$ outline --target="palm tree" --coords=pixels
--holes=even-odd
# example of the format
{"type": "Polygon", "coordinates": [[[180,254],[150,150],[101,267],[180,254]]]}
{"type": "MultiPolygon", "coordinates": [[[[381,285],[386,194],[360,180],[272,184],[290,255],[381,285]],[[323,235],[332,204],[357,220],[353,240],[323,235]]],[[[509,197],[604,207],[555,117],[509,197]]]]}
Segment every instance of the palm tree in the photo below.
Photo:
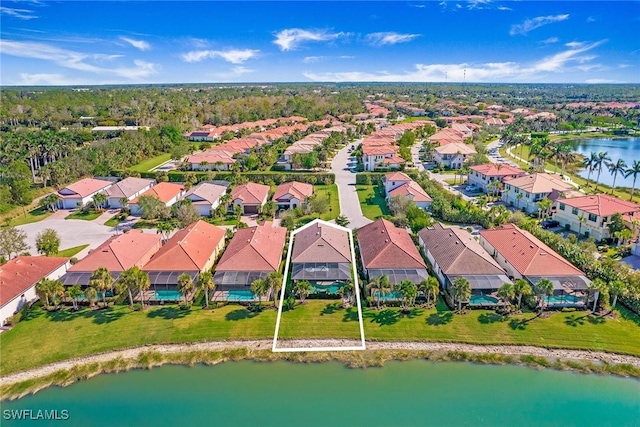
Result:
{"type": "Polygon", "coordinates": [[[147,273],[141,270],[136,265],[126,270],[120,275],[119,280],[123,286],[129,289],[137,291],[139,293],[142,309],[144,309],[144,293],[150,286],[150,281],[147,273]]]}
{"type": "Polygon", "coordinates": [[[618,245],[624,246],[628,240],[629,240],[633,237],[633,233],[630,229],[626,228],[625,229],[615,233],[615,236],[618,240],[618,245]]]}
{"type": "Polygon", "coordinates": [[[106,299],[106,291],[111,290],[111,286],[113,282],[113,279],[109,271],[104,267],[100,267],[92,273],[89,281],[89,285],[102,293],[102,299],[105,308],[107,306],[106,299]]]}
{"type": "Polygon", "coordinates": [[[338,293],[338,295],[340,295],[342,299],[342,303],[343,307],[346,307],[348,303],[349,304],[351,303],[352,295],[353,295],[354,287],[353,283],[351,281],[347,281],[343,286],[339,288],[338,293]]]}
{"type": "Polygon", "coordinates": [[[612,188],[612,194],[614,193],[615,189],[616,181],[618,173],[624,175],[626,171],[626,166],[627,166],[624,160],[623,159],[619,159],[614,163],[608,163],[607,165],[610,172],[613,176],[614,178],[612,188]]]}
{"type": "Polygon", "coordinates": [[[511,300],[515,297],[515,292],[514,285],[510,283],[504,283],[498,290],[498,296],[500,296],[508,307],[511,303],[511,300]]]}
{"type": "Polygon", "coordinates": [[[202,289],[205,296],[205,307],[209,309],[209,292],[215,289],[215,284],[213,281],[213,276],[210,271],[206,271],[199,274],[196,284],[198,288],[202,289]]]}
{"type": "Polygon", "coordinates": [[[516,196],[516,205],[517,209],[519,209],[519,205],[520,201],[523,197],[523,193],[522,192],[518,192],[518,194],[516,196]]]}
{"type": "Polygon", "coordinates": [[[553,283],[549,279],[543,278],[535,285],[535,289],[536,293],[539,297],[540,305],[540,315],[544,309],[547,296],[553,294],[553,283]]]}
{"type": "Polygon", "coordinates": [[[380,276],[379,288],[379,292],[381,299],[384,299],[384,297],[390,294],[393,290],[393,286],[389,279],[387,275],[384,275],[380,276]]]}
{"type": "Polygon", "coordinates": [[[312,286],[308,281],[304,280],[300,280],[295,283],[293,290],[294,294],[298,296],[302,304],[304,304],[306,297],[311,294],[312,290],[312,286]]]}
{"type": "Polygon", "coordinates": [[[341,214],[337,218],[336,216],[335,222],[336,224],[341,226],[346,227],[349,225],[349,221],[347,217],[346,216],[341,214]]]}
{"type": "Polygon", "coordinates": [[[92,199],[95,207],[96,211],[101,211],[105,204],[107,200],[107,196],[105,193],[99,192],[94,195],[92,199]]]}
{"type": "Polygon", "coordinates": [[[602,289],[606,287],[606,283],[601,279],[599,278],[595,278],[594,280],[590,282],[589,286],[589,290],[594,292],[594,300],[593,305],[592,312],[596,312],[599,294],[600,293],[602,289]]]}
{"type": "Polygon", "coordinates": [[[529,284],[525,279],[519,278],[514,281],[514,292],[517,297],[518,304],[517,305],[517,309],[520,310],[522,298],[524,296],[529,296],[533,293],[531,288],[529,284]]]}
{"type": "Polygon", "coordinates": [[[409,280],[404,280],[395,286],[396,292],[401,296],[402,306],[402,312],[408,312],[409,308],[414,304],[417,293],[417,288],[415,284],[409,280]]]}
{"type": "Polygon", "coordinates": [[[93,307],[94,304],[97,299],[97,291],[92,287],[87,287],[84,291],[84,292],[85,297],[89,303],[90,307],[93,307]]]}
{"type": "Polygon", "coordinates": [[[188,304],[188,300],[187,296],[189,295],[193,288],[193,279],[189,274],[183,273],[177,277],[177,289],[183,296],[186,304],[188,304]]]}
{"type": "Polygon", "coordinates": [[[43,278],[36,283],[35,289],[37,294],[40,298],[45,300],[45,306],[47,309],[50,305],[49,297],[50,293],[50,280],[43,278]]]}
{"type": "Polygon", "coordinates": [[[624,177],[627,178],[630,176],[633,176],[633,182],[631,190],[630,199],[632,201],[638,175],[640,175],[640,161],[636,160],[634,160],[631,166],[624,171],[624,177]]]}
{"type": "Polygon", "coordinates": [[[625,296],[628,291],[628,287],[627,283],[621,280],[614,280],[609,286],[609,293],[613,298],[611,306],[611,312],[613,311],[616,305],[619,296],[625,296]]]}
{"type": "Polygon", "coordinates": [[[542,216],[542,219],[546,218],[548,214],[549,210],[553,204],[553,202],[548,198],[546,197],[541,200],[538,203],[539,212],[539,216],[542,216]]]}
{"type": "Polygon", "coordinates": [[[605,164],[611,160],[611,158],[609,157],[607,152],[599,152],[597,156],[596,160],[594,164],[594,168],[597,168],[598,172],[596,180],[596,185],[594,191],[598,192],[597,191],[599,180],[602,169],[603,164],[605,164]]]}
{"type": "Polygon", "coordinates": [[[72,302],[74,310],[78,310],[78,299],[82,294],[82,290],[79,285],[75,285],[68,287],[66,290],[66,295],[72,302]]]}
{"type": "Polygon", "coordinates": [[[163,221],[157,224],[157,233],[162,235],[163,237],[163,242],[164,240],[165,244],[169,237],[169,234],[176,228],[176,224],[172,221],[163,221]]]}
{"type": "Polygon", "coordinates": [[[262,297],[266,295],[269,289],[267,281],[263,279],[255,279],[251,284],[250,288],[253,293],[258,296],[259,302],[259,309],[262,310],[262,297]]]}
{"type": "Polygon", "coordinates": [[[468,301],[471,295],[471,286],[469,282],[466,278],[462,277],[457,277],[452,284],[452,290],[454,299],[457,303],[458,307],[458,311],[461,311],[462,301],[468,301]]]}
{"type": "Polygon", "coordinates": [[[273,271],[267,275],[266,279],[269,285],[269,287],[272,291],[274,301],[274,305],[277,309],[278,307],[279,294],[282,288],[283,283],[283,275],[277,271],[273,271]]]}
{"type": "Polygon", "coordinates": [[[596,166],[597,164],[598,158],[598,154],[595,152],[591,152],[589,157],[585,157],[585,158],[582,165],[588,170],[587,183],[588,186],[591,174],[596,166]]]}
{"type": "Polygon", "coordinates": [[[116,290],[118,294],[123,294],[121,293],[127,292],[130,305],[132,308],[134,303],[132,291],[134,289],[131,284],[131,280],[126,277],[131,273],[127,270],[121,274],[116,284],[116,290]]]}
{"type": "Polygon", "coordinates": [[[367,288],[370,293],[374,298],[376,302],[377,308],[380,309],[380,294],[379,290],[380,286],[380,278],[381,277],[377,276],[376,277],[372,277],[367,286],[367,288]]]}
{"type": "Polygon", "coordinates": [[[584,223],[586,223],[587,219],[584,215],[580,214],[577,218],[579,223],[579,228],[578,235],[582,234],[581,233],[581,230],[584,223]]]}
{"type": "Polygon", "coordinates": [[[439,283],[436,277],[430,276],[428,279],[421,281],[419,285],[418,284],[418,289],[424,293],[427,302],[427,306],[431,304],[431,298],[433,297],[434,301],[436,301],[439,290],[439,283]]]}
{"type": "Polygon", "coordinates": [[[564,176],[565,172],[566,165],[569,164],[574,163],[576,160],[576,155],[573,151],[570,145],[564,145],[562,150],[560,154],[560,158],[562,165],[561,171],[561,175],[564,176]]]}

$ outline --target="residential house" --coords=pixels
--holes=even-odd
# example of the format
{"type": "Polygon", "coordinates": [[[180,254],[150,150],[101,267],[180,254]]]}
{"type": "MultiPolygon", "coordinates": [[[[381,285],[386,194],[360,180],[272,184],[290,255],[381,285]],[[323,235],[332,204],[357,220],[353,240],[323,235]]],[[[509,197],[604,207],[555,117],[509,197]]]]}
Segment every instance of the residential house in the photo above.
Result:
{"type": "Polygon", "coordinates": [[[294,181],[281,184],[277,187],[272,200],[278,205],[278,209],[293,209],[304,206],[307,200],[313,193],[313,185],[300,182],[294,181]]]}
{"type": "Polygon", "coordinates": [[[502,199],[506,204],[530,213],[538,212],[538,202],[546,197],[554,201],[562,196],[562,194],[573,190],[572,186],[561,179],[559,175],[543,173],[536,173],[511,179],[504,178],[504,189],[502,193],[502,199]]]}
{"type": "Polygon", "coordinates": [[[409,176],[402,172],[392,172],[385,174],[383,179],[383,183],[385,191],[385,195],[389,196],[389,192],[409,182],[414,181],[409,176]]]}
{"type": "Polygon", "coordinates": [[[122,202],[125,198],[128,202],[152,187],[155,183],[155,180],[132,177],[129,177],[115,183],[107,189],[107,203],[110,208],[122,208],[123,206],[122,202]]]}
{"type": "Polygon", "coordinates": [[[188,190],[183,197],[192,201],[192,205],[201,216],[211,216],[211,212],[215,210],[220,204],[220,200],[227,190],[226,186],[211,183],[203,182],[188,190]]]}
{"type": "Polygon", "coordinates": [[[67,270],[70,265],[69,258],[57,257],[23,256],[18,256],[0,266],[0,326],[4,326],[9,318],[22,309],[23,305],[33,303],[37,298],[35,286],[41,279],[55,280],[60,278],[67,270]]]}
{"type": "Polygon", "coordinates": [[[293,232],[293,246],[291,258],[292,268],[291,281],[307,280],[313,285],[313,293],[331,295],[336,294],[339,288],[348,281],[353,281],[351,243],[349,229],[317,219],[293,232]]]}
{"type": "Polygon", "coordinates": [[[399,168],[405,161],[399,156],[397,147],[391,144],[371,145],[367,145],[363,144],[362,148],[363,154],[364,171],[373,171],[378,168],[399,168]]]}
{"type": "Polygon", "coordinates": [[[451,287],[454,281],[461,277],[466,279],[471,285],[471,296],[469,304],[473,306],[488,306],[500,304],[497,294],[498,289],[505,283],[511,283],[504,270],[481,246],[468,231],[455,227],[444,227],[441,223],[436,223],[430,228],[425,228],[418,233],[419,242],[439,281],[448,295],[452,297],[451,287]]]}
{"type": "Polygon", "coordinates": [[[74,209],[85,205],[92,200],[93,196],[99,193],[106,193],[106,190],[112,186],[115,182],[106,180],[90,178],[86,178],[67,186],[56,193],[60,198],[59,203],[59,207],[63,209],[74,209]]]}
{"type": "Polygon", "coordinates": [[[233,153],[216,147],[216,148],[208,150],[198,154],[187,156],[184,161],[188,163],[191,170],[202,171],[211,170],[224,171],[231,170],[236,160],[233,156],[233,153]]]}
{"type": "Polygon", "coordinates": [[[522,278],[528,281],[532,287],[544,278],[550,280],[553,284],[553,295],[549,296],[544,303],[549,306],[586,306],[593,293],[589,288],[590,280],[586,278],[583,272],[578,269],[530,233],[517,227],[513,224],[505,224],[499,228],[480,231],[480,243],[485,250],[494,257],[497,262],[507,272],[508,276],[516,279],[522,278]]]}
{"type": "Polygon", "coordinates": [[[613,214],[618,213],[623,215],[636,216],[640,217],[640,205],[632,202],[623,200],[613,196],[605,194],[597,194],[571,198],[560,198],[555,201],[555,211],[553,218],[559,222],[565,229],[577,232],[585,236],[590,236],[597,240],[611,238],[608,226],[608,222],[613,214]]]}
{"type": "Polygon", "coordinates": [[[266,203],[270,189],[268,185],[253,183],[248,183],[244,184],[238,185],[232,189],[231,194],[232,206],[241,206],[243,214],[255,214],[259,213],[260,207],[266,203]]]}
{"type": "Polygon", "coordinates": [[[397,284],[404,280],[408,280],[416,284],[428,278],[426,265],[406,229],[395,227],[389,220],[379,219],[369,224],[364,226],[357,230],[358,242],[362,262],[367,279],[370,280],[374,277],[387,276],[392,284],[397,284]]]}
{"type": "Polygon", "coordinates": [[[155,197],[166,206],[170,207],[181,199],[184,194],[184,186],[180,184],[168,182],[162,182],[155,185],[129,202],[129,207],[132,215],[142,215],[142,208],[138,203],[141,196],[148,196],[155,197]]]}
{"type": "Polygon", "coordinates": [[[496,180],[503,183],[505,179],[511,179],[520,177],[526,175],[526,172],[520,168],[500,163],[490,163],[486,164],[470,166],[469,169],[467,184],[476,186],[481,191],[487,193],[492,191],[492,189],[486,187],[496,180]]]}
{"type": "Polygon", "coordinates": [[[67,272],[61,279],[64,286],[79,285],[83,287],[89,286],[89,281],[93,272],[102,266],[110,272],[114,283],[119,278],[120,274],[126,270],[135,266],[142,268],[162,246],[162,235],[155,233],[145,233],[141,230],[132,230],[123,234],[112,236],[77,263],[70,267],[67,272]]]}
{"type": "Polygon", "coordinates": [[[266,222],[262,225],[237,230],[215,268],[214,281],[216,285],[215,300],[242,301],[257,299],[250,288],[253,281],[257,279],[265,279],[271,272],[279,271],[285,243],[287,231],[285,227],[274,227],[271,222],[266,222]]]}
{"type": "Polygon", "coordinates": [[[456,142],[443,145],[434,148],[434,160],[437,164],[454,169],[458,169],[462,168],[465,162],[473,155],[477,153],[475,149],[472,145],[456,142]]]}
{"type": "Polygon", "coordinates": [[[143,271],[147,272],[151,283],[151,287],[145,298],[149,300],[161,301],[166,300],[179,300],[181,296],[177,289],[178,277],[183,274],[189,275],[195,283],[197,277],[200,273],[211,269],[224,248],[225,242],[225,230],[200,220],[175,233],[144,267],[143,271]]]}
{"type": "Polygon", "coordinates": [[[388,200],[396,196],[402,196],[415,203],[419,208],[428,209],[432,201],[431,197],[426,193],[422,187],[405,174],[400,172],[394,172],[385,175],[383,182],[385,189],[385,193],[388,200]]]}

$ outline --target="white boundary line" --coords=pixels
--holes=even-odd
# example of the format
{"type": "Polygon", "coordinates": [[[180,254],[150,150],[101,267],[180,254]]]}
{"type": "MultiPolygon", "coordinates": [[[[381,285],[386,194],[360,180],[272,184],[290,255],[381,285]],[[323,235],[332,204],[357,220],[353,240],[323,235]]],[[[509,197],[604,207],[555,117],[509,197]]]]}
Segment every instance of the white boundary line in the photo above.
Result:
{"type": "Polygon", "coordinates": [[[281,293],[272,349],[273,352],[311,352],[315,351],[319,352],[330,351],[352,351],[365,350],[366,348],[360,293],[355,258],[355,250],[352,230],[341,226],[318,219],[316,219],[291,233],[289,244],[281,293]],[[294,236],[299,232],[318,223],[329,226],[348,232],[350,245],[353,276],[360,330],[361,340],[361,346],[339,347],[313,347],[291,348],[277,348],[277,342],[282,313],[284,298],[288,276],[294,236]]]}

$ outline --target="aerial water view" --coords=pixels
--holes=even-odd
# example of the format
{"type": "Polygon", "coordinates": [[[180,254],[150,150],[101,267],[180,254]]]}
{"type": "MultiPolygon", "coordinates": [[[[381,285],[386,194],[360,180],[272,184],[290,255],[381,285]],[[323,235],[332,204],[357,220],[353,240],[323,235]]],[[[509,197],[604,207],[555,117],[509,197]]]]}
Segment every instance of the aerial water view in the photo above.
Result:
{"type": "Polygon", "coordinates": [[[640,426],[640,13],[639,1],[89,1],[5,0],[0,5],[0,423],[4,426],[622,426],[640,426]]]}

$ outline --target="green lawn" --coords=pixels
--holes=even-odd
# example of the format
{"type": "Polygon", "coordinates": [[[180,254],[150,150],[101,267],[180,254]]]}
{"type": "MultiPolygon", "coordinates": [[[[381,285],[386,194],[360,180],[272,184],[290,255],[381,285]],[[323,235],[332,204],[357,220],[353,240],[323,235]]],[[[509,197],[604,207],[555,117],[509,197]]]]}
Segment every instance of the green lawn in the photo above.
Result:
{"type": "Polygon", "coordinates": [[[283,311],[281,319],[278,338],[282,339],[301,338],[327,338],[360,339],[360,333],[357,308],[340,309],[340,300],[307,300],[304,305],[297,305],[293,310],[283,311]]]}
{"type": "MultiPolygon", "coordinates": [[[[320,215],[320,219],[327,221],[333,220],[340,215],[340,205],[337,186],[335,183],[331,185],[314,185],[314,193],[321,197],[324,196],[328,197],[330,202],[330,210],[320,215]]],[[[317,214],[311,214],[300,217],[296,220],[296,224],[299,225],[305,224],[317,218],[317,214]]]]}
{"type": "Polygon", "coordinates": [[[90,245],[88,244],[84,244],[86,245],[82,245],[74,247],[59,251],[56,255],[56,256],[61,257],[66,257],[70,258],[75,256],[76,255],[81,251],[90,245]]]}
{"type": "Polygon", "coordinates": [[[121,222],[118,218],[120,214],[117,214],[112,217],[109,220],[105,221],[104,225],[112,227],[115,227],[121,223],[121,222]]]}
{"type": "Polygon", "coordinates": [[[37,208],[30,211],[25,214],[15,218],[8,223],[12,226],[16,226],[28,224],[40,221],[50,216],[52,212],[42,208],[37,208]]]}
{"type": "Polygon", "coordinates": [[[151,158],[145,160],[129,168],[130,170],[138,172],[148,172],[171,159],[171,153],[165,153],[158,156],[151,158]]]}
{"type": "Polygon", "coordinates": [[[228,214],[223,217],[215,218],[206,218],[205,220],[210,223],[214,225],[234,225],[232,226],[238,225],[239,221],[233,214],[228,214]]]}
{"type": "Polygon", "coordinates": [[[360,203],[363,215],[369,219],[375,220],[381,217],[381,216],[390,214],[383,192],[384,191],[381,187],[374,185],[356,185],[356,189],[360,203]]]}
{"type": "Polygon", "coordinates": [[[64,218],[69,220],[74,219],[91,221],[94,220],[99,217],[102,213],[103,212],[96,212],[96,211],[92,209],[90,210],[78,210],[64,218]]]}
{"type": "Polygon", "coordinates": [[[135,229],[149,229],[156,228],[159,221],[155,220],[148,220],[140,219],[133,224],[132,228],[135,229]]]}

